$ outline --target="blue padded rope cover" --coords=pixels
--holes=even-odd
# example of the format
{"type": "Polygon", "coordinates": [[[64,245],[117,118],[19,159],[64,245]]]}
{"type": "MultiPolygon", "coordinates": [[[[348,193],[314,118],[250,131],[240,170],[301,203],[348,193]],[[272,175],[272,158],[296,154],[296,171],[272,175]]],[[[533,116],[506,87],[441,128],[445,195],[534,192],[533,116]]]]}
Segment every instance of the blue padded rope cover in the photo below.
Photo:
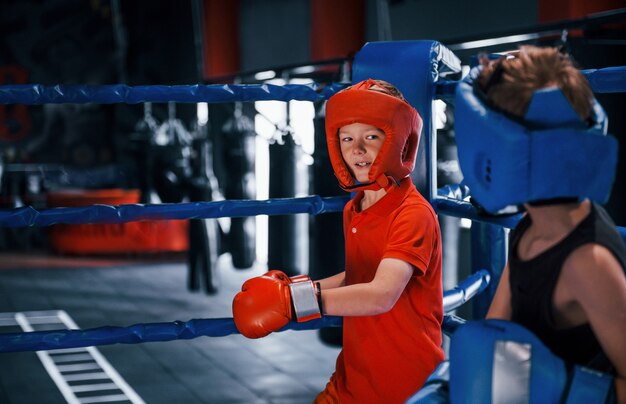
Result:
{"type": "Polygon", "coordinates": [[[616,66],[614,67],[610,67],[599,69],[590,69],[581,71],[586,77],[589,82],[594,93],[607,93],[626,92],[626,66],[616,66]]]}
{"type": "MultiPolygon", "coordinates": [[[[599,69],[595,69],[581,70],[589,82],[593,93],[613,93],[626,92],[626,66],[616,66],[599,69]]],[[[454,101],[456,89],[459,81],[447,80],[442,80],[434,84],[436,87],[436,98],[451,102],[454,101]]]]}
{"type": "Polygon", "coordinates": [[[450,364],[448,360],[443,360],[426,380],[422,388],[407,400],[404,404],[450,404],[449,393],[449,372],[450,364]]]}
{"type": "Polygon", "coordinates": [[[448,314],[444,316],[442,324],[442,330],[444,334],[450,337],[454,334],[459,327],[465,324],[467,320],[452,314],[448,314]]]}
{"type": "MultiPolygon", "coordinates": [[[[341,211],[349,199],[348,197],[329,197],[310,196],[299,198],[272,199],[260,201],[252,200],[228,200],[222,201],[148,205],[132,204],[113,206],[101,204],[75,208],[59,208],[39,210],[29,206],[11,209],[0,209],[0,227],[38,227],[61,223],[68,224],[101,223],[118,223],[142,220],[160,220],[189,219],[246,216],[262,214],[274,215],[279,214],[304,213],[316,214],[341,211]]],[[[442,187],[439,191],[439,195],[443,200],[435,200],[435,208],[441,205],[446,208],[443,213],[480,220],[477,210],[474,206],[462,200],[468,193],[459,185],[442,187]]],[[[513,224],[498,218],[485,217],[484,220],[490,220],[508,227],[515,227],[513,224]]]]}
{"type": "Polygon", "coordinates": [[[447,313],[456,309],[468,301],[474,296],[486,289],[489,284],[490,278],[490,273],[486,270],[482,269],[472,274],[454,288],[445,292],[443,298],[444,311],[447,313]]]}
{"type": "MultiPolygon", "coordinates": [[[[38,227],[61,223],[70,224],[97,223],[118,223],[142,220],[163,220],[229,217],[242,217],[261,214],[271,215],[297,213],[307,213],[316,214],[341,211],[349,199],[348,197],[329,197],[310,196],[299,198],[272,199],[262,201],[248,200],[230,200],[222,201],[145,205],[135,204],[112,206],[102,204],[75,208],[59,208],[38,210],[30,206],[10,209],[0,209],[0,227],[38,227]]],[[[449,215],[501,225],[512,229],[517,223],[521,215],[501,217],[481,215],[473,204],[464,201],[458,192],[450,190],[452,186],[447,186],[440,189],[438,198],[433,201],[435,209],[449,215]]]]}
{"type": "MultiPolygon", "coordinates": [[[[180,339],[193,339],[201,336],[218,337],[239,333],[232,318],[218,318],[216,319],[195,319],[184,322],[178,321],[167,323],[152,323],[138,324],[126,327],[108,326],[82,330],[59,330],[0,334],[0,352],[13,352],[47,350],[117,344],[117,343],[132,344],[147,342],[168,341],[180,339]]],[[[462,282],[457,288],[444,292],[444,302],[448,302],[449,306],[444,305],[444,311],[449,312],[485,288],[488,278],[485,274],[477,272],[462,282]],[[454,298],[459,294],[463,298],[454,298]]],[[[343,317],[329,316],[306,322],[291,322],[279,331],[292,330],[310,330],[325,327],[341,326],[343,317]]],[[[452,334],[465,321],[455,316],[444,316],[443,331],[448,335],[452,334]]]]}
{"type": "MultiPolygon", "coordinates": [[[[483,214],[472,204],[463,200],[469,193],[468,189],[465,185],[456,184],[452,185],[447,185],[438,189],[438,196],[433,202],[435,210],[439,213],[461,218],[465,218],[478,222],[495,224],[507,228],[511,229],[515,227],[521,219],[522,213],[504,216],[495,216],[483,214]]],[[[626,243],[626,227],[616,226],[617,230],[626,243]]]]}
{"type": "Polygon", "coordinates": [[[175,85],[129,86],[124,84],[108,85],[42,85],[38,84],[8,85],[0,86],[0,104],[22,104],[35,105],[40,104],[81,103],[96,103],[101,104],[122,103],[133,104],[147,102],[164,102],[193,103],[202,102],[213,103],[236,102],[249,102],[266,100],[285,101],[295,100],[308,101],[323,101],[347,85],[334,83],[325,87],[314,83],[301,85],[291,84],[282,86],[269,84],[242,85],[226,84],[204,85],[175,85]]]}
{"type": "Polygon", "coordinates": [[[340,212],[348,201],[350,197],[331,197],[310,196],[298,198],[280,198],[268,200],[229,200],[210,202],[195,202],[172,204],[155,204],[151,205],[135,204],[129,204],[114,206],[98,204],[84,207],[46,209],[39,211],[31,207],[26,207],[11,209],[0,209],[0,226],[9,227],[32,227],[49,226],[55,224],[119,223],[142,220],[174,220],[227,217],[246,217],[256,215],[289,215],[299,213],[306,213],[314,215],[330,212],[340,212]]]}
{"type": "Polygon", "coordinates": [[[514,228],[522,217],[521,213],[503,216],[496,216],[483,213],[473,204],[464,200],[471,194],[467,186],[459,184],[453,184],[451,185],[446,185],[438,189],[437,196],[432,202],[434,207],[437,212],[456,217],[469,219],[475,221],[496,224],[508,228],[514,228]]]}
{"type": "MultiPolygon", "coordinates": [[[[228,217],[244,217],[263,214],[274,215],[300,213],[318,214],[341,211],[350,197],[328,197],[310,196],[299,198],[272,199],[263,201],[247,200],[230,200],[224,201],[145,205],[136,204],[115,206],[103,205],[95,205],[77,208],[57,208],[38,211],[31,206],[12,209],[0,209],[0,227],[38,227],[61,223],[70,224],[97,223],[119,223],[142,220],[175,220],[228,217]]],[[[521,218],[521,214],[510,216],[493,216],[483,215],[470,203],[462,200],[464,191],[460,185],[440,187],[438,198],[432,202],[437,212],[457,217],[467,218],[475,221],[495,224],[508,228],[513,228],[521,218]]],[[[626,227],[617,227],[622,237],[626,242],[626,227]]]]}
{"type": "MultiPolygon", "coordinates": [[[[58,330],[0,334],[0,353],[49,350],[119,344],[136,344],[148,342],[162,342],[183,339],[192,339],[204,336],[209,337],[220,337],[239,333],[232,318],[218,318],[214,319],[195,319],[184,322],[178,321],[167,323],[143,323],[126,327],[106,326],[82,330],[70,330],[62,329],[58,330]]],[[[342,325],[342,317],[330,316],[306,322],[291,322],[279,331],[294,330],[298,331],[318,329],[324,327],[338,327],[342,325]]],[[[442,327],[444,334],[451,335],[466,321],[453,315],[445,315],[442,327]]]]}
{"type": "MultiPolygon", "coordinates": [[[[36,351],[117,344],[117,343],[128,344],[169,341],[180,339],[193,339],[201,336],[220,337],[239,333],[232,318],[218,318],[216,319],[195,319],[184,322],[178,321],[167,323],[152,323],[138,324],[127,327],[106,326],[97,328],[81,330],[58,330],[0,334],[0,352],[36,351]]],[[[292,330],[307,330],[341,325],[342,317],[327,316],[320,319],[301,323],[291,322],[279,331],[292,330]]]]}
{"type": "MultiPolygon", "coordinates": [[[[121,84],[113,85],[47,85],[33,84],[0,86],[0,104],[18,104],[35,105],[53,103],[105,103],[179,102],[183,103],[206,102],[212,103],[271,100],[284,101],[294,100],[315,101],[326,99],[347,85],[339,83],[333,83],[323,89],[318,84],[277,86],[268,84],[264,85],[235,85],[231,84],[201,85],[176,85],[130,86],[121,84]]],[[[626,92],[626,65],[599,69],[582,70],[590,83],[594,93],[626,92]]],[[[457,81],[443,80],[434,84],[436,97],[444,99],[453,99],[457,81]]],[[[455,63],[446,48],[441,48],[435,52],[435,61],[442,71],[453,71],[455,63]]],[[[407,64],[406,68],[413,67],[407,64]]]]}

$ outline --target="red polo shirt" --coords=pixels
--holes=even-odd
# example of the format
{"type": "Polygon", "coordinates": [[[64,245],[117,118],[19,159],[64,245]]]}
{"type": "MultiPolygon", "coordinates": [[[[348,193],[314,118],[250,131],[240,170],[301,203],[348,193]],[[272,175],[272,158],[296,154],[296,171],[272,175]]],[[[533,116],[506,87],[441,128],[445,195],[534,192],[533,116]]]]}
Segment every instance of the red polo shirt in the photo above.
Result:
{"type": "Polygon", "coordinates": [[[315,400],[320,403],[330,402],[351,403],[402,403],[420,388],[425,380],[444,357],[442,349],[441,325],[443,314],[441,268],[441,240],[439,227],[435,212],[430,205],[418,192],[410,179],[406,178],[401,182],[401,186],[391,188],[383,198],[369,208],[361,212],[357,209],[364,193],[360,192],[344,208],[344,232],[346,243],[346,284],[365,283],[373,279],[380,261],[384,258],[396,258],[410,263],[414,268],[414,273],[395,305],[389,312],[374,316],[344,317],[343,327],[343,349],[337,360],[336,370],[326,388],[315,400]]]}

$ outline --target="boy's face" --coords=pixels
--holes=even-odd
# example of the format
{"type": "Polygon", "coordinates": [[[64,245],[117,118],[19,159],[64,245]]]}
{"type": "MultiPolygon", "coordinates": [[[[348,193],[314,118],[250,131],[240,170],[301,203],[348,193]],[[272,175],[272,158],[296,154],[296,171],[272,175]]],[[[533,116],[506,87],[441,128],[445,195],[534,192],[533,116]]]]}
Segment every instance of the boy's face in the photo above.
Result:
{"type": "Polygon", "coordinates": [[[359,123],[354,123],[340,128],[339,133],[340,144],[342,157],[354,178],[359,182],[364,183],[368,182],[368,174],[372,164],[377,156],[385,138],[384,132],[376,127],[371,125],[359,123]]]}

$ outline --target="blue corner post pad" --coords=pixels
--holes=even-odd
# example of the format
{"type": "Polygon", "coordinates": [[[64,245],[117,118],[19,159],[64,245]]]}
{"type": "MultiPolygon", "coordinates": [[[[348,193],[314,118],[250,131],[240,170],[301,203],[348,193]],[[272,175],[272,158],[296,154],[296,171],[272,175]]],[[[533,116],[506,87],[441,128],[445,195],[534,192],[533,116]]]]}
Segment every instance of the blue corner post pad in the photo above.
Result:
{"type": "Polygon", "coordinates": [[[352,76],[353,83],[370,78],[386,80],[396,86],[403,94],[409,103],[415,107],[422,116],[429,111],[435,92],[434,83],[447,74],[461,72],[461,61],[449,50],[439,42],[431,40],[420,40],[416,41],[397,41],[369,42],[355,55],[352,76]]]}
{"type": "Polygon", "coordinates": [[[436,182],[435,173],[431,172],[432,163],[429,159],[432,155],[434,130],[432,123],[432,106],[436,91],[435,83],[445,75],[461,72],[461,61],[448,49],[439,42],[431,40],[418,40],[416,41],[392,41],[368,42],[355,56],[352,72],[352,79],[354,83],[370,78],[384,80],[396,86],[403,94],[407,100],[418,112],[423,120],[423,130],[421,135],[418,156],[416,163],[416,171],[425,177],[423,194],[430,202],[436,194],[436,182]]]}

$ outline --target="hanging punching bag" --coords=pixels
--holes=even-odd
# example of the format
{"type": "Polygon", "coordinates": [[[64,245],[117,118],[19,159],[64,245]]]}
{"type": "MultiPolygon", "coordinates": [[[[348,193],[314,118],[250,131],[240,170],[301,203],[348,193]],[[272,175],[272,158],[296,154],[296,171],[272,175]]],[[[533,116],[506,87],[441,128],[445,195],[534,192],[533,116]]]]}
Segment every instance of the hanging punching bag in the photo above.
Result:
{"type": "MultiPolygon", "coordinates": [[[[298,217],[294,215],[278,215],[269,217],[268,262],[268,268],[281,270],[290,276],[294,276],[303,273],[299,259],[302,252],[298,250],[298,242],[301,235],[298,231],[298,217]]],[[[297,154],[299,150],[291,135],[285,135],[283,144],[275,143],[270,145],[270,169],[269,198],[295,198],[297,177],[296,172],[297,154]]]]}
{"type": "MultiPolygon", "coordinates": [[[[200,289],[200,285],[204,283],[205,291],[208,295],[217,292],[220,284],[220,278],[217,263],[219,255],[221,233],[216,219],[190,219],[189,234],[188,271],[188,289],[194,291],[200,289]]],[[[210,142],[203,126],[200,135],[193,140],[192,145],[193,151],[191,165],[193,174],[188,189],[188,195],[191,202],[198,201],[212,201],[213,188],[218,184],[212,171],[210,142]]]]}
{"type": "MultiPolygon", "coordinates": [[[[256,135],[253,122],[236,107],[234,116],[225,123],[222,128],[224,142],[225,164],[226,168],[225,173],[228,178],[224,184],[224,197],[229,200],[242,199],[247,200],[256,199],[254,155],[256,135]]],[[[238,269],[247,269],[253,265],[256,257],[256,226],[254,217],[244,217],[242,218],[231,218],[231,224],[227,239],[228,249],[231,253],[233,266],[238,269]]]]}
{"type": "MultiPolygon", "coordinates": [[[[310,220],[309,273],[312,279],[320,279],[328,277],[340,272],[345,268],[345,262],[342,212],[311,216],[310,220]]],[[[331,165],[325,135],[325,122],[322,103],[315,103],[316,113],[314,120],[315,141],[314,160],[310,185],[312,194],[324,197],[345,196],[345,192],[339,187],[331,165]]],[[[320,338],[328,344],[338,346],[342,345],[342,327],[326,327],[319,330],[320,338]]]]}
{"type": "MultiPolygon", "coordinates": [[[[334,275],[343,270],[345,261],[342,216],[342,212],[311,216],[310,263],[310,276],[314,279],[320,279],[334,275]]],[[[318,195],[322,197],[345,196],[345,192],[339,187],[331,165],[325,138],[325,131],[324,116],[318,113],[314,119],[315,141],[313,172],[310,183],[312,195],[318,195]]],[[[316,104],[316,109],[320,109],[320,105],[316,104]]]]}

